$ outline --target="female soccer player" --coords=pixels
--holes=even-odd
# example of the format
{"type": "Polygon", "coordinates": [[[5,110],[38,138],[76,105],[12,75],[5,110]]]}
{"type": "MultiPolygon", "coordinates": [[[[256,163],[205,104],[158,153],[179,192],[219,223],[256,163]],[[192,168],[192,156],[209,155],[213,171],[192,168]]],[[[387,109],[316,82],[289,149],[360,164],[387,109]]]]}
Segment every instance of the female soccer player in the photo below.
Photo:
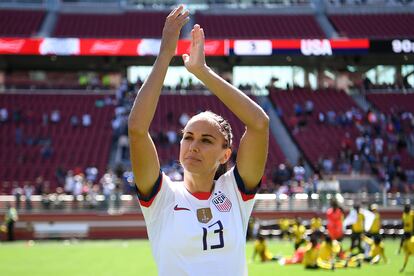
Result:
{"type": "Polygon", "coordinates": [[[149,134],[149,128],[154,115],[168,66],[175,52],[181,28],[189,19],[189,12],[184,10],[183,6],[179,6],[168,15],[163,30],[160,52],[148,77],[139,91],[129,117],[128,123],[131,148],[131,160],[142,211],[146,222],[148,234],[159,275],[247,275],[245,252],[245,242],[248,220],[254,204],[253,198],[264,171],[268,148],[269,118],[261,108],[244,94],[213,72],[205,63],[204,42],[204,30],[196,24],[191,31],[191,42],[190,53],[182,56],[186,69],[201,80],[212,93],[216,96],[245,124],[246,130],[240,142],[235,166],[228,171],[222,170],[231,156],[232,136],[230,125],[221,117],[211,112],[203,112],[192,117],[184,128],[180,148],[179,160],[184,169],[184,178],[182,182],[172,182],[161,170],[155,146],[149,134]]]}

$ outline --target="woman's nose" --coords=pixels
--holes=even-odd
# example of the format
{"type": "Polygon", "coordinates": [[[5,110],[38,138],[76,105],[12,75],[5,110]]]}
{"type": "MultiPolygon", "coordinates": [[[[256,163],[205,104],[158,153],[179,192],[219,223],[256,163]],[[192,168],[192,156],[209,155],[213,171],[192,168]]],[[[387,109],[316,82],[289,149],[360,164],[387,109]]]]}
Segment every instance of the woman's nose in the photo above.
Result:
{"type": "Polygon", "coordinates": [[[190,147],[190,151],[193,152],[199,152],[199,149],[197,143],[191,143],[190,147]]]}

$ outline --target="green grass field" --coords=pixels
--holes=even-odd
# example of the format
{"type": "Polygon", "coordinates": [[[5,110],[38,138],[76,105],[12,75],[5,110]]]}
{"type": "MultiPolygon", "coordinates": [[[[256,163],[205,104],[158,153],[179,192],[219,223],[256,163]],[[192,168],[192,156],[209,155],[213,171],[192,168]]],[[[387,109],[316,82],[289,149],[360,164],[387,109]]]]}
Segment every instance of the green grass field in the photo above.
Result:
{"type": "MultiPolygon", "coordinates": [[[[27,242],[0,243],[0,275],[4,276],[37,275],[56,275],[60,276],[71,275],[86,275],[90,276],[113,275],[150,275],[157,275],[149,244],[147,240],[111,240],[109,241],[81,241],[77,242],[51,241],[35,242],[31,245],[27,242]]],[[[378,265],[363,264],[362,268],[350,268],[333,271],[305,271],[301,265],[281,266],[277,262],[261,263],[257,259],[253,264],[250,260],[252,253],[253,243],[249,241],[247,249],[247,258],[249,259],[249,275],[274,275],[281,276],[285,275],[296,276],[329,274],[342,275],[386,276],[393,275],[414,275],[414,260],[410,260],[404,273],[398,273],[403,261],[403,255],[396,255],[398,240],[386,240],[386,254],[389,259],[387,264],[382,263],[378,265]]],[[[291,243],[277,240],[269,240],[269,249],[276,255],[290,255],[293,251],[291,243]]],[[[345,241],[345,246],[348,247],[348,241],[345,241]]]]}

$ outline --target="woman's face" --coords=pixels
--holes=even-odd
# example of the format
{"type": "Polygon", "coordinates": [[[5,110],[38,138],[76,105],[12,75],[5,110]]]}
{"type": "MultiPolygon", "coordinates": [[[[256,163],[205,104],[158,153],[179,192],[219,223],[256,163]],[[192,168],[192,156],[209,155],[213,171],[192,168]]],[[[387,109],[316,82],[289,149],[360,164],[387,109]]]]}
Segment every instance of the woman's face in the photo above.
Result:
{"type": "Polygon", "coordinates": [[[195,116],[187,124],[183,132],[183,137],[181,141],[180,154],[180,162],[186,171],[196,174],[212,174],[214,175],[219,165],[225,163],[230,156],[231,150],[223,147],[225,140],[219,129],[219,124],[212,119],[204,116],[195,116]]]}

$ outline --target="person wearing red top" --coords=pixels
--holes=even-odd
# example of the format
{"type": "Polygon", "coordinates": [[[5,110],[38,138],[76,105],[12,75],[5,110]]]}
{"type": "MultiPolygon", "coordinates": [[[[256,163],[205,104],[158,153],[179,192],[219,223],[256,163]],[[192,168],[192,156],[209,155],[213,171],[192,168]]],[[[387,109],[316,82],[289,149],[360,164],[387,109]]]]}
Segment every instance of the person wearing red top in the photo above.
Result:
{"type": "Polygon", "coordinates": [[[332,240],[341,240],[343,237],[343,219],[344,217],[342,209],[339,206],[337,201],[332,199],[331,204],[331,208],[328,209],[326,213],[327,219],[327,227],[328,233],[332,240]]]}

